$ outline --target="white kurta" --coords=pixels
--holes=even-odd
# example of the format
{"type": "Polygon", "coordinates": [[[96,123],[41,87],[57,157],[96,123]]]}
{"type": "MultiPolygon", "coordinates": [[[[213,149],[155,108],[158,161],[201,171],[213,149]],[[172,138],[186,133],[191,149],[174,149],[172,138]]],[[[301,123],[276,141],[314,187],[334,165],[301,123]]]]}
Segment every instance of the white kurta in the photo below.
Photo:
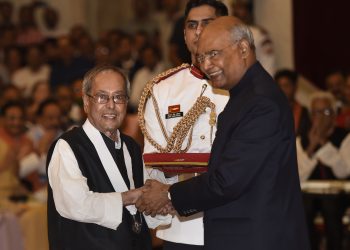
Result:
{"type": "Polygon", "coordinates": [[[303,182],[307,181],[310,176],[318,163],[320,161],[331,168],[333,173],[336,177],[341,179],[349,176],[350,172],[350,133],[344,139],[338,149],[333,144],[329,142],[324,145],[316,151],[314,155],[310,158],[302,146],[300,137],[297,138],[296,142],[297,154],[298,166],[300,181],[303,182]]]}
{"type": "MultiPolygon", "coordinates": [[[[202,92],[202,87],[205,83],[207,87],[203,95],[208,97],[212,102],[216,104],[216,111],[217,115],[223,110],[229,98],[227,91],[215,89],[215,91],[206,80],[197,78],[190,73],[190,68],[186,68],[161,81],[153,87],[153,93],[158,103],[161,118],[165,126],[168,135],[170,135],[173,129],[182,117],[166,119],[165,117],[168,112],[168,107],[176,105],[180,105],[180,111],[185,115],[193,105],[202,92]]],[[[202,212],[189,217],[174,216],[171,225],[157,230],[157,237],[167,241],[186,244],[199,245],[204,245],[204,234],[203,229],[202,212]]],[[[187,153],[208,153],[211,149],[211,139],[210,141],[211,128],[209,124],[210,114],[210,108],[207,108],[206,112],[199,117],[194,126],[191,146],[187,153]]],[[[157,119],[154,109],[153,102],[149,100],[146,105],[144,116],[147,130],[152,138],[165,148],[166,142],[157,119]]],[[[178,180],[176,178],[167,179],[163,178],[159,178],[159,171],[153,170],[150,174],[152,178],[154,178],[170,184],[178,180]]],[[[145,139],[144,154],[158,151],[145,139]]],[[[187,145],[188,136],[183,143],[183,149],[187,145]]],[[[214,139],[216,127],[213,127],[212,139],[214,139]]]]}

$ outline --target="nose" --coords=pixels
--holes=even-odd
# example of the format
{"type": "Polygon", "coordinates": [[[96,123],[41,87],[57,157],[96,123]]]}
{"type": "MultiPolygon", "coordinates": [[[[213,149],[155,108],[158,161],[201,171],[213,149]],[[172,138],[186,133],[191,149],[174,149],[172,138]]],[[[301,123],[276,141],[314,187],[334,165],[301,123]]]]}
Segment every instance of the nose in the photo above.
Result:
{"type": "Polygon", "coordinates": [[[211,62],[209,58],[205,56],[202,62],[200,63],[200,67],[202,71],[206,74],[207,74],[207,73],[212,66],[211,62]]]}
{"type": "Polygon", "coordinates": [[[113,109],[115,106],[115,102],[114,102],[112,97],[111,96],[108,100],[108,102],[106,104],[107,107],[113,109]]]}
{"type": "Polygon", "coordinates": [[[197,36],[199,36],[203,29],[203,26],[199,24],[196,29],[196,32],[195,32],[197,36]]]}

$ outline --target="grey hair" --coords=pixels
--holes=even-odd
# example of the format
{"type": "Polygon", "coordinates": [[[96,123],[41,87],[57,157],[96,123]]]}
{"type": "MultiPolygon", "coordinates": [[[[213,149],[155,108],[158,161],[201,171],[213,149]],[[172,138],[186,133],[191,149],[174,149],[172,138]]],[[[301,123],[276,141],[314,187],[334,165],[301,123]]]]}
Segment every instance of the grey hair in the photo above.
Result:
{"type": "Polygon", "coordinates": [[[318,99],[322,99],[327,100],[330,102],[332,110],[333,110],[335,114],[337,111],[337,105],[335,97],[330,92],[324,91],[319,91],[312,93],[310,97],[310,100],[308,108],[309,108],[309,111],[311,111],[311,106],[314,101],[318,99]]]}
{"type": "Polygon", "coordinates": [[[230,30],[231,37],[232,41],[237,42],[242,40],[246,40],[248,43],[250,48],[254,51],[255,51],[255,47],[253,35],[250,29],[246,24],[242,23],[237,23],[239,24],[235,24],[230,30]]]}
{"type": "Polygon", "coordinates": [[[105,71],[112,71],[122,76],[126,89],[128,97],[130,93],[130,83],[125,71],[119,68],[109,64],[105,64],[107,65],[100,65],[93,68],[86,73],[83,80],[82,89],[83,94],[89,94],[90,92],[95,79],[98,74],[105,71]]]}

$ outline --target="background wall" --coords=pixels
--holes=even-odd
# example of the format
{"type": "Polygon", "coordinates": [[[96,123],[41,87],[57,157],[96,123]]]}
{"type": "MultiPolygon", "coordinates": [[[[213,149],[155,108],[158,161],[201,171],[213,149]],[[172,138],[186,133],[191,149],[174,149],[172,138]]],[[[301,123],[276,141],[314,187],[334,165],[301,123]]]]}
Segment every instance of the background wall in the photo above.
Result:
{"type": "Polygon", "coordinates": [[[259,25],[267,29],[270,34],[271,38],[274,43],[274,47],[276,56],[276,62],[277,68],[294,68],[293,43],[293,33],[292,26],[293,28],[292,17],[292,0],[266,0],[262,1],[256,0],[254,3],[254,8],[255,22],[259,25]]]}

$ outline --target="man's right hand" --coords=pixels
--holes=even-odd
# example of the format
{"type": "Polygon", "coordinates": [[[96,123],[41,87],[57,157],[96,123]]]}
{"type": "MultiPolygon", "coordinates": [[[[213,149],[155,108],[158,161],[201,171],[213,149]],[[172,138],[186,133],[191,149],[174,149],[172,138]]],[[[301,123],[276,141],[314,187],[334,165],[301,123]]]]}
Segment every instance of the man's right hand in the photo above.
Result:
{"type": "Polygon", "coordinates": [[[129,190],[130,191],[122,192],[121,196],[122,195],[123,206],[132,205],[136,203],[137,201],[141,196],[143,192],[142,189],[144,189],[144,187],[141,187],[141,188],[129,190]]]}

